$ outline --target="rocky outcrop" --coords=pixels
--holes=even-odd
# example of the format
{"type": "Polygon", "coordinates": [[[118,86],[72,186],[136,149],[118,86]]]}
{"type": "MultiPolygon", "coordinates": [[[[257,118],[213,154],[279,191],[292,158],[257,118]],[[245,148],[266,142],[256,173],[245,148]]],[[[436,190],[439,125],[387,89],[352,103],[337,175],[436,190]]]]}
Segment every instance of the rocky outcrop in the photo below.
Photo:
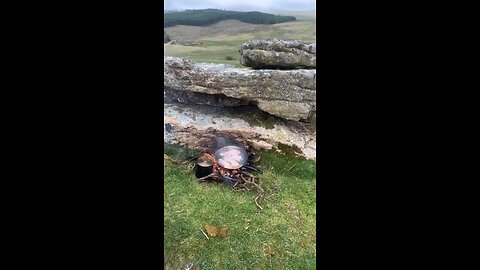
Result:
{"type": "Polygon", "coordinates": [[[260,109],[273,115],[290,120],[304,120],[312,116],[316,110],[316,71],[303,69],[293,70],[260,70],[240,69],[230,65],[220,64],[197,63],[177,57],[164,57],[164,83],[165,91],[187,91],[212,95],[220,95],[231,98],[238,99],[250,104],[254,104],[260,109]]]}
{"type": "Polygon", "coordinates": [[[205,147],[211,146],[214,140],[215,136],[224,136],[235,140],[250,148],[257,150],[262,149],[274,149],[280,152],[295,154],[311,159],[316,159],[316,132],[308,128],[306,124],[293,121],[288,121],[271,116],[259,110],[255,107],[249,108],[245,106],[236,108],[230,107],[218,107],[195,105],[177,104],[164,104],[164,141],[169,144],[176,144],[199,150],[205,147]]]}
{"type": "Polygon", "coordinates": [[[296,40],[284,40],[275,39],[271,40],[252,40],[242,45],[240,49],[240,63],[245,66],[257,69],[271,69],[275,68],[284,69],[309,68],[316,68],[316,43],[308,43],[296,40]]]}

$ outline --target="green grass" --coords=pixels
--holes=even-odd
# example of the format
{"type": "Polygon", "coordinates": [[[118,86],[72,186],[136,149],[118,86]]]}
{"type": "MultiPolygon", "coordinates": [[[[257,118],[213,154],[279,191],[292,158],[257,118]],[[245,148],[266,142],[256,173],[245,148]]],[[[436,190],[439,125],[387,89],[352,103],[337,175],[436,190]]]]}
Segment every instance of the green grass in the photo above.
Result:
{"type": "Polygon", "coordinates": [[[316,29],[315,20],[300,20],[300,21],[258,26],[251,29],[245,26],[246,24],[238,22],[239,32],[235,28],[235,22],[228,22],[228,26],[222,25],[216,25],[203,27],[191,26],[178,26],[166,28],[166,31],[173,40],[176,34],[186,39],[194,39],[199,40],[202,44],[195,46],[188,46],[165,44],[164,49],[166,56],[172,56],[181,57],[195,61],[203,62],[233,64],[237,67],[242,67],[238,61],[239,55],[239,50],[242,44],[253,39],[271,39],[275,38],[286,39],[296,39],[311,42],[316,41],[316,29]],[[226,60],[227,55],[232,57],[236,60],[226,60]],[[206,34],[199,36],[198,32],[206,34]]]}
{"type": "MultiPolygon", "coordinates": [[[[316,207],[316,199],[315,162],[301,158],[283,156],[273,151],[257,153],[262,159],[256,164],[264,169],[264,174],[260,175],[266,194],[274,194],[267,200],[260,202],[264,210],[258,210],[253,201],[257,191],[239,192],[233,190],[222,183],[199,184],[193,173],[186,166],[173,164],[166,159],[164,163],[165,176],[164,189],[164,243],[165,269],[182,269],[189,263],[194,263],[204,269],[316,269],[316,231],[315,227],[316,207]],[[206,224],[229,227],[227,238],[206,238],[199,228],[206,224]]],[[[188,156],[194,152],[184,149],[167,147],[165,153],[175,158],[188,156]]]]}

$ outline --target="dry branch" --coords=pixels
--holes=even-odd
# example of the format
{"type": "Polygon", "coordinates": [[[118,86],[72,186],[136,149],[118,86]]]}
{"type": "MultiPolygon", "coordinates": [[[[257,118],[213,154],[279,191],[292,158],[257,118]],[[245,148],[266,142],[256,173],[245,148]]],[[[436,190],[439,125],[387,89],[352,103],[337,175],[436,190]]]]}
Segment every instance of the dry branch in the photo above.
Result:
{"type": "Polygon", "coordinates": [[[199,181],[201,181],[214,176],[215,174],[216,176],[216,173],[212,173],[208,175],[197,179],[199,181]]]}
{"type": "Polygon", "coordinates": [[[209,240],[209,236],[208,238],[207,234],[205,234],[205,233],[200,227],[201,232],[204,234],[207,239],[208,240],[209,240]]]}

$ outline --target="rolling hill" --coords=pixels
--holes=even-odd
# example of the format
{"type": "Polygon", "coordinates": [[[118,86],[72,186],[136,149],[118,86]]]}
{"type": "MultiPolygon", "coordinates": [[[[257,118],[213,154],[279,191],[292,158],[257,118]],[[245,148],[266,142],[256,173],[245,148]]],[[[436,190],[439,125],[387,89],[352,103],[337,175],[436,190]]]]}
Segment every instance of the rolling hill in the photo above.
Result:
{"type": "Polygon", "coordinates": [[[256,11],[248,12],[234,11],[230,11],[215,9],[203,9],[201,10],[189,10],[178,12],[164,13],[164,27],[169,27],[177,25],[181,25],[204,26],[213,24],[222,20],[234,19],[245,23],[260,24],[272,24],[293,21],[297,19],[292,16],[275,15],[256,11]]]}

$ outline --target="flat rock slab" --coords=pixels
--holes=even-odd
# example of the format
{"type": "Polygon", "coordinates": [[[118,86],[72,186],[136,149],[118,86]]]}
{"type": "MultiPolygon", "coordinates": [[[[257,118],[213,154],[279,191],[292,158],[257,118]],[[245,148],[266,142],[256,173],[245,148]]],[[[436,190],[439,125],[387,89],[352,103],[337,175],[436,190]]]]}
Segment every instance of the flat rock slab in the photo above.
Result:
{"type": "Polygon", "coordinates": [[[240,99],[228,97],[224,95],[220,94],[206,94],[197,92],[176,90],[171,89],[164,87],[164,102],[170,103],[175,102],[190,104],[217,106],[223,107],[224,106],[239,106],[250,105],[253,103],[251,101],[240,99]]]}
{"type": "Polygon", "coordinates": [[[253,70],[236,68],[230,65],[222,64],[197,63],[177,57],[164,57],[164,87],[170,91],[188,91],[229,97],[244,100],[254,104],[260,109],[270,114],[286,119],[295,121],[309,119],[316,111],[316,71],[304,69],[292,70],[253,70]]]}
{"type": "Polygon", "coordinates": [[[240,49],[240,63],[245,66],[257,69],[274,68],[286,69],[307,68],[316,68],[316,43],[311,43],[295,40],[286,40],[274,39],[272,40],[252,40],[243,44],[240,49]]]}
{"type": "Polygon", "coordinates": [[[260,110],[256,113],[249,108],[214,107],[210,106],[192,105],[180,104],[176,103],[174,104],[164,104],[164,142],[171,144],[176,144],[199,150],[212,144],[215,136],[227,136],[255,149],[289,149],[297,154],[310,159],[316,159],[316,132],[305,127],[305,124],[293,121],[288,121],[264,114],[260,110]]]}

